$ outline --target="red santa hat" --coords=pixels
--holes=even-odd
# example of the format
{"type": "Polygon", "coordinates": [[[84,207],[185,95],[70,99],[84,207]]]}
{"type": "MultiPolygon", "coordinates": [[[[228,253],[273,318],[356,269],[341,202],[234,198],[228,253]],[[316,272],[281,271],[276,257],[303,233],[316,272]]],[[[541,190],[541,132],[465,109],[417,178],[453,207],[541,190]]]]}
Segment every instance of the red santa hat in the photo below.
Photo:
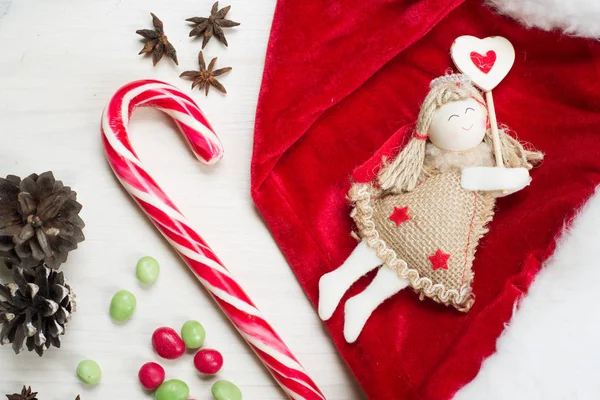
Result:
{"type": "MultiPolygon", "coordinates": [[[[319,277],[341,265],[357,243],[349,234],[353,228],[346,197],[353,171],[367,161],[367,173],[374,171],[368,164],[374,152],[377,160],[397,153],[407,140],[430,81],[452,67],[448,49],[459,35],[504,36],[512,42],[518,55],[511,73],[494,92],[498,119],[516,131],[520,139],[531,142],[546,154],[543,166],[532,172],[533,183],[527,190],[499,201],[496,216],[476,256],[474,292],[479,300],[466,316],[430,302],[420,302],[413,294],[404,292],[392,298],[371,317],[357,343],[347,344],[342,335],[343,319],[339,311],[326,323],[334,342],[370,399],[449,399],[477,374],[483,360],[494,352],[496,340],[511,317],[515,303],[523,296],[544,261],[553,253],[557,236],[600,181],[600,143],[597,132],[600,125],[600,87],[589,79],[598,75],[600,42],[575,36],[600,37],[600,24],[587,12],[568,10],[574,2],[547,0],[552,6],[537,6],[538,0],[495,0],[488,3],[541,29],[525,26],[477,1],[352,0],[316,2],[279,0],[275,13],[256,118],[255,143],[252,165],[252,197],[311,301],[317,303],[319,277]],[[535,8],[549,12],[548,17],[539,17],[535,8]]],[[[362,290],[371,277],[366,276],[347,296],[362,290]]]]}

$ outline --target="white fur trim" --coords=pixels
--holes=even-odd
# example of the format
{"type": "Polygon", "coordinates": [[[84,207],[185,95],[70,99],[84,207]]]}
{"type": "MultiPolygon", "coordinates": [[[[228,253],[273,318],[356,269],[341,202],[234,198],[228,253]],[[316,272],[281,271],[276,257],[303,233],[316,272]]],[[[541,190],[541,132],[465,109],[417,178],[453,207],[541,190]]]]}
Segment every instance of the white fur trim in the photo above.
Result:
{"type": "Polygon", "coordinates": [[[565,34],[600,39],[600,1],[596,0],[487,0],[487,3],[500,13],[514,18],[524,25],[530,27],[537,27],[547,31],[555,29],[562,30],[565,34]]]}
{"type": "Polygon", "coordinates": [[[528,186],[531,180],[527,168],[508,168],[486,167],[467,167],[462,170],[461,185],[463,189],[473,191],[497,191],[501,190],[516,191],[528,186]]]}
{"type": "MultiPolygon", "coordinates": [[[[552,257],[545,262],[507,327],[497,341],[497,351],[485,361],[478,376],[457,394],[453,400],[591,400],[600,398],[600,383],[598,379],[600,346],[598,335],[600,328],[600,314],[597,310],[600,299],[600,264],[598,260],[598,246],[600,242],[600,187],[579,214],[569,229],[565,230],[552,257]]],[[[561,196],[560,192],[554,192],[551,196],[561,196]]]]}

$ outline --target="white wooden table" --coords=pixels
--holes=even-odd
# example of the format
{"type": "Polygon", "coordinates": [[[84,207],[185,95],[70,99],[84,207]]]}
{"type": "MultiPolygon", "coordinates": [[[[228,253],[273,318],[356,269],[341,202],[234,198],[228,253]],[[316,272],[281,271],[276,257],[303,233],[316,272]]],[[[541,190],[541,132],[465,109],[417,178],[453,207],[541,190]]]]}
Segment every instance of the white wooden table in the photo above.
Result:
{"type": "MultiPolygon", "coordinates": [[[[23,384],[32,385],[41,400],[69,400],[81,393],[83,400],[130,399],[148,398],[137,382],[137,370],[146,361],[158,360],[149,345],[153,329],[163,325],[179,328],[187,319],[200,319],[208,333],[206,345],[223,351],[226,363],[218,378],[234,381],[242,389],[245,399],[281,399],[284,395],[178,258],[119,186],[105,161],[100,142],[99,121],[104,104],[119,86],[134,79],[155,78],[189,89],[190,83],[177,78],[182,71],[197,68],[196,58],[201,42],[189,39],[186,17],[206,15],[212,0],[191,1],[131,0],[15,0],[8,14],[0,19],[0,175],[50,171],[79,192],[87,239],[62,267],[77,294],[78,311],[70,323],[62,350],[51,349],[41,360],[31,352],[15,356],[9,346],[0,348],[0,395],[17,391],[23,384]],[[150,11],[162,18],[168,37],[178,50],[179,68],[166,58],[154,69],[151,60],[136,55],[143,45],[134,31],[151,27],[150,11]],[[122,327],[112,323],[107,311],[111,297],[118,289],[129,289],[137,295],[139,305],[134,318],[122,327]],[[152,255],[162,263],[162,276],[152,289],[141,288],[134,275],[135,262],[143,255],[152,255]],[[103,368],[103,382],[95,388],[83,387],[74,375],[78,361],[88,358],[97,360],[103,368]]],[[[233,71],[220,80],[230,92],[226,97],[212,92],[207,99],[197,91],[192,94],[209,118],[225,145],[226,157],[214,168],[200,167],[171,124],[159,111],[141,110],[134,114],[131,130],[134,145],[153,174],[244,286],[330,399],[350,400],[364,398],[254,207],[249,195],[249,171],[255,110],[275,0],[234,1],[229,17],[243,24],[227,31],[229,50],[213,39],[205,50],[205,58],[220,57],[216,67],[233,66],[233,71]]],[[[569,239],[562,247],[567,253],[545,271],[500,346],[499,354],[491,358],[477,380],[463,391],[462,399],[499,398],[575,398],[568,393],[599,393],[596,376],[600,341],[595,340],[600,313],[586,312],[586,307],[597,307],[600,294],[592,287],[600,282],[598,262],[587,265],[586,251],[592,252],[600,233],[590,222],[584,236],[569,239]],[[583,283],[588,290],[582,293],[574,289],[583,283]],[[566,286],[568,297],[556,294],[566,286]],[[535,397],[541,386],[547,396],[535,397]]],[[[200,379],[194,371],[191,354],[173,362],[162,361],[169,378],[181,378],[189,383],[195,400],[210,399],[211,379],[200,379]]],[[[600,198],[586,215],[600,219],[600,198]]],[[[0,278],[9,278],[3,269],[0,278]]]]}
{"type": "MultiPolygon", "coordinates": [[[[173,83],[189,92],[204,110],[223,142],[227,155],[215,168],[200,167],[170,122],[157,111],[140,110],[134,114],[131,130],[134,146],[157,179],[245,287],[247,291],[331,398],[344,399],[359,398],[359,392],[318,318],[253,205],[249,193],[249,168],[252,148],[254,116],[275,0],[235,1],[228,17],[243,24],[238,28],[227,30],[228,50],[213,38],[204,51],[207,61],[218,55],[217,67],[234,67],[221,81],[230,93],[225,97],[214,91],[208,97],[189,90],[191,83],[177,77],[183,70],[196,69],[201,41],[188,39],[190,27],[185,18],[208,14],[213,1],[107,0],[82,1],[62,0],[17,0],[0,22],[0,40],[4,43],[0,63],[0,174],[26,174],[49,170],[77,190],[84,211],[86,241],[69,258],[63,269],[77,294],[78,310],[68,328],[63,349],[50,351],[41,359],[27,352],[15,357],[9,346],[0,348],[0,395],[17,390],[23,384],[32,385],[42,400],[72,399],[80,392],[83,400],[130,399],[147,398],[137,382],[137,371],[145,361],[158,360],[149,344],[153,330],[163,324],[177,329],[188,319],[198,319],[207,327],[207,345],[221,350],[226,363],[219,377],[239,384],[246,399],[279,399],[284,397],[273,380],[179,259],[117,183],[105,160],[100,142],[99,121],[104,104],[119,86],[134,79],[153,78],[173,83]],[[137,55],[143,44],[135,30],[151,28],[151,11],[164,21],[166,34],[179,52],[179,68],[166,58],[153,69],[151,60],[137,55]],[[135,317],[123,327],[112,323],[107,312],[111,296],[121,288],[132,290],[139,299],[135,317]],[[162,263],[162,274],[157,284],[149,290],[140,288],[135,277],[135,260],[144,255],[152,255],[162,263]],[[92,389],[81,386],[74,373],[79,360],[92,357],[103,366],[103,383],[92,389]]],[[[195,399],[209,399],[212,380],[201,380],[194,371],[191,354],[174,362],[162,362],[169,377],[188,381],[195,399]]]]}

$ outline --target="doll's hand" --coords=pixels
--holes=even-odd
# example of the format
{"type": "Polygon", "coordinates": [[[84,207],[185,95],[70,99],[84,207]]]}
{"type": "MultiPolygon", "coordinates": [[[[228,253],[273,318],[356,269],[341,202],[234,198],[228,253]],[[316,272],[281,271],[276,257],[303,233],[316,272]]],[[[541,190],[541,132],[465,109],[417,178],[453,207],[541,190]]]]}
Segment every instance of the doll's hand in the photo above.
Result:
{"type": "Polygon", "coordinates": [[[529,172],[526,168],[511,168],[489,167],[467,167],[462,170],[461,185],[463,189],[473,191],[486,191],[493,192],[494,197],[501,197],[513,193],[522,189],[529,185],[531,179],[529,172]]]}

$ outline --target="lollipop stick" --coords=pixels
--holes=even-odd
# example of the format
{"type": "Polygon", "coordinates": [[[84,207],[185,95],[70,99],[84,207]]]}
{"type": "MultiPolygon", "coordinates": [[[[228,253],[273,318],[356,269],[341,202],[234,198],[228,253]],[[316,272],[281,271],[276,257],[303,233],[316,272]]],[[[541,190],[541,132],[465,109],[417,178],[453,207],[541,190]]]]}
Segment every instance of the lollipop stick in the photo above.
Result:
{"type": "Polygon", "coordinates": [[[494,104],[493,98],[491,90],[485,92],[486,102],[487,102],[489,119],[494,149],[494,154],[496,162],[496,167],[504,167],[502,156],[501,145],[499,135],[497,122],[494,104]]]}

